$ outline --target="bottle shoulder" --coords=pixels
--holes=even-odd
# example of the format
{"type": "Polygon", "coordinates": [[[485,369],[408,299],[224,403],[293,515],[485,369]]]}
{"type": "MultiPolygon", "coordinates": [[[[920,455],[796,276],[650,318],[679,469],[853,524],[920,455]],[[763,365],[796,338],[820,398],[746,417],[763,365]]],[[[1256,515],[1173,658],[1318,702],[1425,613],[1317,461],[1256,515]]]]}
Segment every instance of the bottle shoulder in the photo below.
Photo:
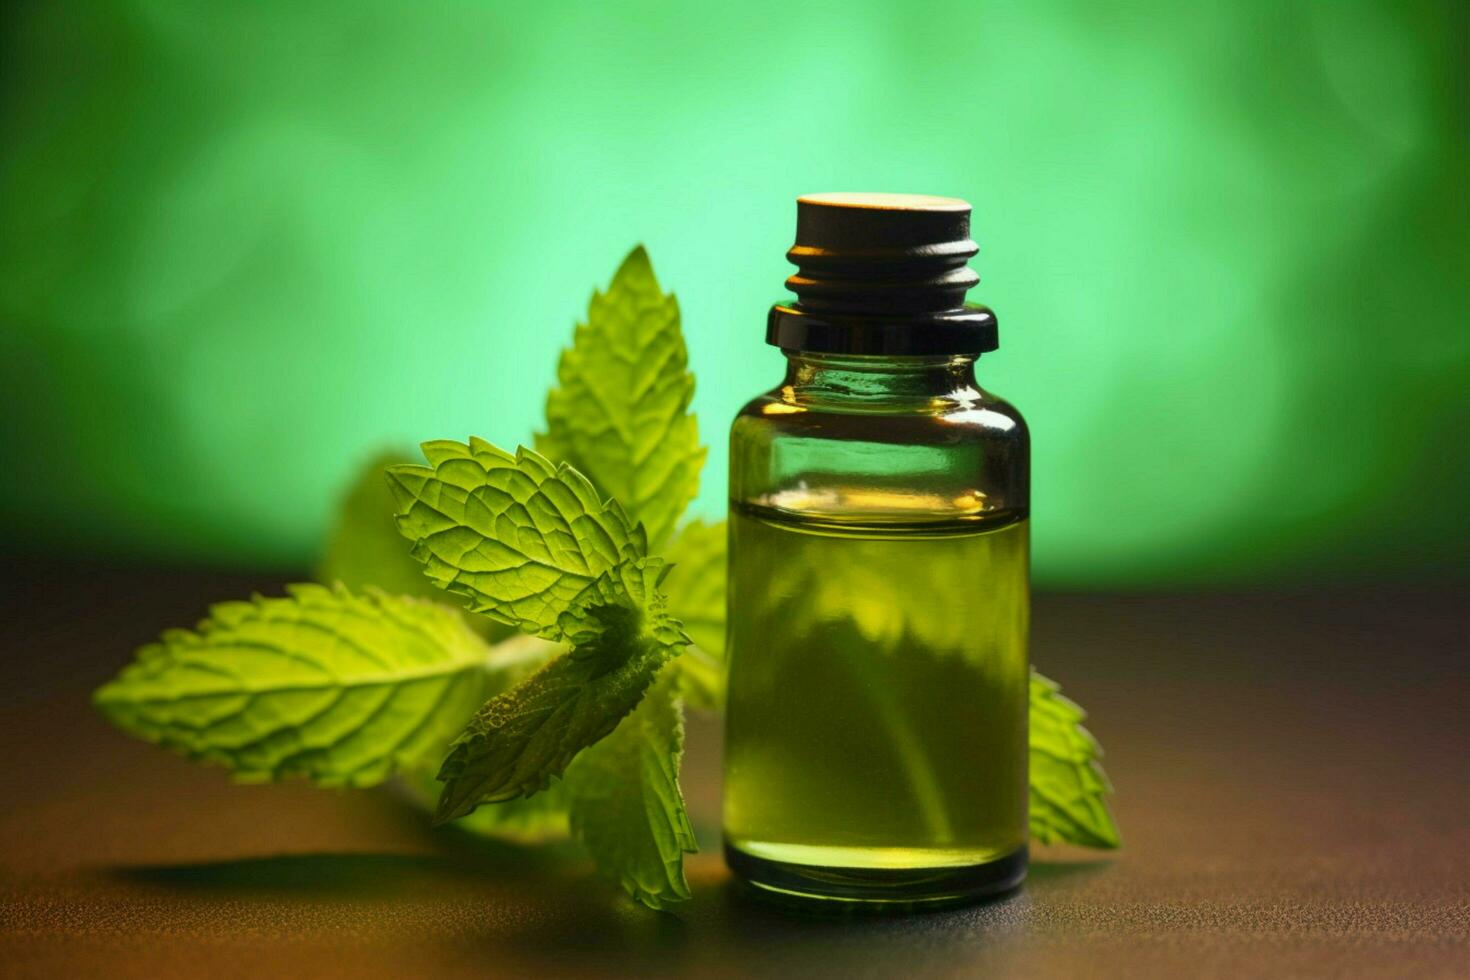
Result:
{"type": "Polygon", "coordinates": [[[1029,438],[1024,418],[1009,402],[972,386],[954,397],[927,399],[923,406],[911,403],[903,411],[890,404],[881,410],[843,411],[805,402],[778,388],[752,399],[733,420],[730,442],[730,499],[739,505],[772,508],[826,520],[923,524],[933,521],[1015,519],[1027,516],[1029,505],[1029,438]]]}
{"type": "Polygon", "coordinates": [[[779,386],[750,399],[737,413],[730,426],[732,439],[772,440],[786,437],[887,442],[915,441],[954,444],[974,442],[1008,442],[1020,447],[1029,446],[1029,430],[1023,414],[1009,401],[978,386],[918,403],[869,406],[837,406],[793,398],[789,389],[779,386]]]}

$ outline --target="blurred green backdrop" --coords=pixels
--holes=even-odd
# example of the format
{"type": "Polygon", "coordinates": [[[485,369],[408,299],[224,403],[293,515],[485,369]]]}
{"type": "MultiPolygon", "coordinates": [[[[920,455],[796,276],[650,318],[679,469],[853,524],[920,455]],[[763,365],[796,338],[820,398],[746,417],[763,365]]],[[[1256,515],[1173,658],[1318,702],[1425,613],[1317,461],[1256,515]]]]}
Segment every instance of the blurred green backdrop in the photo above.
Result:
{"type": "Polygon", "coordinates": [[[609,4],[8,3],[0,55],[0,374],[6,547],[283,567],[309,562],[351,470],[381,446],[475,433],[505,444],[529,438],[572,323],[630,246],[642,240],[684,309],[705,440],[713,447],[698,510],[723,511],[725,424],[743,400],[779,378],[780,356],[761,342],[766,306],[782,294],[797,193],[826,190],[896,190],[963,196],[974,202],[981,298],[1000,312],[1003,348],[981,364],[983,381],[1021,406],[1034,430],[1036,575],[1042,585],[1087,587],[1416,576],[1464,571],[1470,546],[1470,263],[1467,8],[1460,2],[1008,3],[624,3],[609,4]]]}

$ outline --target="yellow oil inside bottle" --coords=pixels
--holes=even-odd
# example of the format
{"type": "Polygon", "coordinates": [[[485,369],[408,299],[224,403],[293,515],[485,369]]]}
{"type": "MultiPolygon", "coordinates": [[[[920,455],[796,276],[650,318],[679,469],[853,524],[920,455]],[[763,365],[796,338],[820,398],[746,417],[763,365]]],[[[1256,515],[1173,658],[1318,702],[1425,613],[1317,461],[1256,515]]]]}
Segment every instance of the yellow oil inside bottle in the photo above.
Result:
{"type": "Polygon", "coordinates": [[[839,876],[844,869],[873,871],[902,886],[902,872],[977,867],[1015,854],[1025,846],[1027,823],[1028,527],[1022,514],[987,514],[960,519],[878,522],[791,512],[737,502],[732,506],[729,658],[724,814],[727,851],[736,857],[839,876]]]}

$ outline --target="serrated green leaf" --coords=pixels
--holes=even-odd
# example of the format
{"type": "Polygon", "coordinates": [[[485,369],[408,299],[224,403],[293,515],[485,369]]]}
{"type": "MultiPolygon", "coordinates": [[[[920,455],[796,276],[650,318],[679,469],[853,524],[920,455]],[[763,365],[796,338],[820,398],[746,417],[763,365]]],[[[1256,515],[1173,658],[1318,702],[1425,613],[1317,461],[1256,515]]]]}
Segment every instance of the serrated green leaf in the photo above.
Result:
{"type": "Polygon", "coordinates": [[[411,553],[436,585],[469,599],[469,609],[549,640],[564,638],[557,619],[601,575],[621,562],[641,558],[648,552],[644,529],[631,523],[617,501],[604,501],[584,476],[565,464],[557,465],[523,446],[514,455],[473,437],[467,444],[439,440],[422,445],[430,465],[390,467],[399,531],[413,542],[411,553]]]}
{"type": "Polygon", "coordinates": [[[665,601],[655,588],[665,568],[659,559],[645,559],[612,568],[589,586],[562,618],[561,629],[575,643],[572,650],[552,661],[516,687],[487,701],[455,742],[438,775],[447,784],[436,813],[436,823],[451,820],[471,812],[476,806],[527,796],[546,788],[553,777],[561,775],[578,752],[608,735],[639,702],[661,666],[689,642],[677,621],[666,616],[665,601]]]}
{"type": "Polygon", "coordinates": [[[697,519],[684,526],[665,549],[665,556],[673,567],[665,582],[670,608],[676,612],[695,645],[685,652],[677,664],[682,692],[692,707],[711,710],[720,706],[723,694],[723,662],[725,631],[727,529],[725,522],[708,523],[697,519]]]}
{"type": "Polygon", "coordinates": [[[562,351],[558,369],[559,386],[549,393],[546,410],[547,432],[537,436],[536,447],[545,455],[576,467],[646,527],[652,549],[659,549],[696,493],[706,450],[699,445],[697,420],[688,410],[694,391],[676,298],[661,291],[644,248],[636,247],[621,264],[606,293],[594,292],[585,322],[577,326],[572,346],[562,351]]]}
{"type": "Polygon", "coordinates": [[[1030,829],[1032,838],[1045,844],[1058,841],[1096,848],[1117,848],[1120,844],[1118,829],[1104,797],[1112,790],[1097,760],[1102,753],[1095,739],[1082,725],[1086,712],[1059,693],[1058,685],[1033,671],[1030,686],[1030,829]]]}
{"type": "Polygon", "coordinates": [[[656,910],[691,896],[683,871],[683,855],[698,850],[694,832],[686,813],[679,781],[684,739],[684,725],[677,678],[666,668],[638,707],[608,736],[579,755],[567,772],[565,786],[569,793],[572,832],[589,850],[601,873],[618,882],[633,899],[656,910]]]}
{"type": "Polygon", "coordinates": [[[217,604],[195,631],[172,630],[138,652],[137,661],[93,695],[97,707],[122,729],[199,760],[225,765],[243,780],[257,781],[302,775],[321,785],[367,786],[438,755],[485,695],[483,664],[487,647],[454,610],[439,604],[375,592],[363,595],[307,584],[289,587],[289,597],[217,604]]]}

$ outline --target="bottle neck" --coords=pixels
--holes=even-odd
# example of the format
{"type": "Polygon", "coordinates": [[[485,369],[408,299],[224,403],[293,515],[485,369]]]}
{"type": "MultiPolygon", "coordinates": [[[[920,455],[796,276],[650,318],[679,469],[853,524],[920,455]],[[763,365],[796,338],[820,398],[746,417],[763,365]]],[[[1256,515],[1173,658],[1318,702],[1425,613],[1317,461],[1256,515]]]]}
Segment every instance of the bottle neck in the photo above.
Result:
{"type": "Polygon", "coordinates": [[[974,373],[978,355],[874,356],[822,354],[785,350],[788,364],[781,392],[784,401],[793,404],[819,404],[850,407],[860,410],[920,410],[979,399],[981,393],[974,373]]]}

